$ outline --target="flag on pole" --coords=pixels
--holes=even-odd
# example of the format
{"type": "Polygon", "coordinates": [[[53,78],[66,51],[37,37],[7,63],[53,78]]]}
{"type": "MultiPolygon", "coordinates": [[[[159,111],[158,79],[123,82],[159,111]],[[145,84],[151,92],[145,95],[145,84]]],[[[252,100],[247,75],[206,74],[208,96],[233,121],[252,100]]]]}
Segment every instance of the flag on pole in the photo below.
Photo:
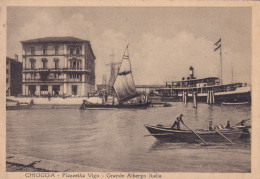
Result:
{"type": "Polygon", "coordinates": [[[220,48],[221,48],[221,37],[214,45],[214,52],[220,48]]]}

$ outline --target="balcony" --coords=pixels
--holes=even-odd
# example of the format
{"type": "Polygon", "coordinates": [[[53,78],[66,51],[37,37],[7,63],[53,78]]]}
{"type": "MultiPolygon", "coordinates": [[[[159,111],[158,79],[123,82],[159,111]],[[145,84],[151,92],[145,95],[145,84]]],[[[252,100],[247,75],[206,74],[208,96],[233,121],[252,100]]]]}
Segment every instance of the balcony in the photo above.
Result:
{"type": "Polygon", "coordinates": [[[37,78],[39,79],[23,79],[23,82],[64,82],[64,79],[54,79],[56,78],[48,79],[44,79],[46,80],[41,79],[37,78]]]}
{"type": "Polygon", "coordinates": [[[91,70],[90,69],[76,68],[63,68],[62,70],[65,72],[78,72],[87,73],[91,73],[91,70]]]}
{"type": "Polygon", "coordinates": [[[30,73],[34,72],[32,73],[43,72],[49,72],[53,73],[58,72],[72,72],[87,73],[91,73],[91,69],[75,68],[40,68],[36,69],[26,68],[24,70],[23,68],[23,73],[30,73]]]}

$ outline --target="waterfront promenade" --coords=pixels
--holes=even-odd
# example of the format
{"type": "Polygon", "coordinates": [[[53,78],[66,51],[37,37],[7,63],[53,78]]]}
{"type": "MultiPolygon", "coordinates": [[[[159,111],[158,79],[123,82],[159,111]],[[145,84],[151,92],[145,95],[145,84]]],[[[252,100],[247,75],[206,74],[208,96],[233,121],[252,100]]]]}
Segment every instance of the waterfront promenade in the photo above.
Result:
{"type": "Polygon", "coordinates": [[[46,98],[32,97],[16,97],[10,96],[6,98],[8,99],[21,102],[23,103],[25,102],[30,103],[32,99],[34,103],[35,104],[60,105],[81,105],[83,101],[83,100],[87,100],[88,102],[95,103],[102,103],[102,98],[96,97],[89,97],[91,98],[85,97],[70,97],[66,98],[56,97],[51,97],[49,101],[49,99],[45,97],[46,98]]]}
{"type": "Polygon", "coordinates": [[[76,172],[74,171],[80,172],[78,171],[84,172],[89,171],[96,172],[107,171],[104,169],[91,167],[77,164],[69,163],[55,162],[57,161],[48,160],[32,157],[19,155],[7,154],[6,157],[6,171],[9,172],[76,172]]]}

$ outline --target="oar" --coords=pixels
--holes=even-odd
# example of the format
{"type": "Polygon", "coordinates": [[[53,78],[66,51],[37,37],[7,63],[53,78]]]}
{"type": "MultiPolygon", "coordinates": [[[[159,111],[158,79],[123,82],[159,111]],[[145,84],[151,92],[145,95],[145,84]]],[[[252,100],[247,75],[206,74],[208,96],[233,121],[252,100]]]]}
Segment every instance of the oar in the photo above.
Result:
{"type": "Polygon", "coordinates": [[[216,129],[214,130],[221,136],[232,144],[233,144],[231,140],[229,139],[216,129]]]}
{"type": "MultiPolygon", "coordinates": [[[[240,122],[236,124],[231,127],[232,128],[241,123],[242,122],[240,122]]],[[[251,119],[247,119],[246,121],[245,119],[245,122],[249,120],[251,119]]]]}
{"type": "Polygon", "coordinates": [[[185,124],[184,124],[183,120],[182,123],[185,127],[186,125],[186,129],[187,127],[190,131],[194,132],[192,133],[194,134],[206,145],[208,144],[197,134],[185,124]]]}

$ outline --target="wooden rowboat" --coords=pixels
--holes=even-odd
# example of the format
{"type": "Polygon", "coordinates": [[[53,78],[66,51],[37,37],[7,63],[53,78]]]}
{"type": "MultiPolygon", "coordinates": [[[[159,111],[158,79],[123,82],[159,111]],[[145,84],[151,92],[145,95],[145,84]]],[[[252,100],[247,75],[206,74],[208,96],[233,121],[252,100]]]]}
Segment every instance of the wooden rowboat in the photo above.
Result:
{"type": "MultiPolygon", "coordinates": [[[[180,130],[168,128],[161,125],[154,126],[148,125],[144,125],[151,134],[151,136],[154,136],[155,138],[165,140],[169,140],[181,142],[200,142],[200,140],[192,131],[188,130],[180,130]]],[[[195,131],[201,138],[207,142],[221,142],[225,141],[221,135],[216,131],[200,130],[196,130],[198,131],[195,131]]],[[[217,130],[226,137],[231,140],[237,140],[241,138],[245,138],[245,136],[249,137],[251,135],[248,133],[241,132],[243,131],[239,129],[220,129],[222,130],[217,130]]]]}
{"type": "Polygon", "coordinates": [[[31,107],[32,105],[28,103],[19,103],[17,104],[7,104],[6,106],[6,110],[18,110],[27,109],[31,107]]]}

